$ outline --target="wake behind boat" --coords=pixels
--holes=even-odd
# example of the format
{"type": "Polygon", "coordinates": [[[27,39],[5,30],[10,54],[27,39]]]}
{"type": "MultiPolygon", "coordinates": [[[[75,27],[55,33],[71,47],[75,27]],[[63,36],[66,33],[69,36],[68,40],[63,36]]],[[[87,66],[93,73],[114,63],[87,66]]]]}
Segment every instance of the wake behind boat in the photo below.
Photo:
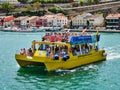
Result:
{"type": "Polygon", "coordinates": [[[85,33],[84,31],[82,35],[78,35],[74,33],[70,34],[71,33],[48,33],[43,37],[42,41],[35,41],[35,39],[32,43],[32,47],[27,51],[27,54],[25,49],[21,50],[20,53],[16,54],[15,55],[16,60],[21,67],[24,67],[32,65],[35,66],[42,66],[42,65],[46,67],[48,71],[52,71],[60,69],[63,70],[70,69],[84,65],[95,62],[99,61],[106,60],[106,53],[104,49],[100,49],[98,46],[98,42],[100,41],[100,36],[98,33],[90,35],[83,34],[85,33]],[[38,48],[36,47],[37,45],[38,47],[38,48]]]}

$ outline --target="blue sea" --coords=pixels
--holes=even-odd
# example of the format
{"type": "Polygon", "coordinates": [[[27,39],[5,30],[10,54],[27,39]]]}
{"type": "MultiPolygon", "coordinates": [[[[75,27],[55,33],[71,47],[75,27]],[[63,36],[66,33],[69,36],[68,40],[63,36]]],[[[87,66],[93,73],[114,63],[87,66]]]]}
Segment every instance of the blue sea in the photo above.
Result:
{"type": "Polygon", "coordinates": [[[27,49],[31,46],[31,42],[34,40],[41,40],[41,37],[45,34],[44,32],[30,33],[10,32],[0,32],[0,90],[120,90],[120,33],[100,33],[101,35],[101,39],[99,43],[99,47],[105,49],[107,53],[107,60],[91,64],[77,68],[70,70],[57,70],[53,72],[49,72],[45,69],[42,67],[21,68],[20,68],[15,59],[15,53],[18,53],[21,48],[25,48],[27,49]]]}

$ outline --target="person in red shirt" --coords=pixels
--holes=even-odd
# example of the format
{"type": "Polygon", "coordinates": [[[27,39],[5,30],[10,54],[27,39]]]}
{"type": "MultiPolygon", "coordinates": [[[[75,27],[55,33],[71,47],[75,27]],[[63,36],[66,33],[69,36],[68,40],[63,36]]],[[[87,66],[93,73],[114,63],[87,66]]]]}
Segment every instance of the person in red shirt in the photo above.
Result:
{"type": "Polygon", "coordinates": [[[56,37],[55,34],[56,33],[52,34],[50,40],[51,42],[55,42],[56,41],[56,37]]]}
{"type": "Polygon", "coordinates": [[[62,36],[60,32],[57,37],[57,41],[61,42],[62,40],[62,36]]]}

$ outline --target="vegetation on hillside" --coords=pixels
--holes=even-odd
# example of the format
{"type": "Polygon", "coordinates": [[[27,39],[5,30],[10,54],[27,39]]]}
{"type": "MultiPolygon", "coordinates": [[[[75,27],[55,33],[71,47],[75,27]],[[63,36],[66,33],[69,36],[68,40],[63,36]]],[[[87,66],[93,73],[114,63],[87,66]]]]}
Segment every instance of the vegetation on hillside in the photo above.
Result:
{"type": "Polygon", "coordinates": [[[8,13],[12,12],[14,10],[14,6],[8,2],[4,2],[4,3],[0,5],[0,11],[4,13],[6,13],[7,16],[8,14],[8,13]]]}
{"type": "Polygon", "coordinates": [[[51,12],[56,14],[57,13],[62,13],[66,15],[67,13],[65,10],[59,9],[55,7],[50,7],[48,10],[51,12]]]}
{"type": "Polygon", "coordinates": [[[15,13],[14,15],[15,17],[24,16],[42,16],[46,14],[46,11],[42,10],[44,11],[33,11],[35,12],[31,11],[23,11],[19,13],[15,13]]]}

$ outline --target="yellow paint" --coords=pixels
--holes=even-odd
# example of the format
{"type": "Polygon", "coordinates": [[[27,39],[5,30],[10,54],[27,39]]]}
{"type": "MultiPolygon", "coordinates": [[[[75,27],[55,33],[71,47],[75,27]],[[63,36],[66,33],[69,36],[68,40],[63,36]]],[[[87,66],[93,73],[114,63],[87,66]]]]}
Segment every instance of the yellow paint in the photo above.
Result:
{"type": "MultiPolygon", "coordinates": [[[[35,52],[33,57],[21,55],[19,54],[15,54],[15,57],[19,65],[22,67],[29,65],[40,66],[44,64],[48,71],[51,71],[59,69],[69,69],[81,66],[87,64],[103,60],[106,60],[105,50],[101,50],[97,51],[93,49],[90,52],[85,54],[73,56],[74,55],[70,52],[68,52],[68,53],[70,57],[67,61],[63,61],[62,58],[59,58],[59,60],[55,60],[52,58],[50,58],[46,57],[46,51],[42,51],[42,53],[40,54],[41,51],[37,50],[35,52]]],[[[65,44],[65,43],[63,44],[68,46],[68,51],[70,48],[70,44],[65,44]]],[[[44,43],[50,44],[53,42],[46,42],[44,43]]],[[[56,43],[60,45],[63,43],[56,43]]],[[[40,45],[40,42],[39,43],[40,45]]]]}

